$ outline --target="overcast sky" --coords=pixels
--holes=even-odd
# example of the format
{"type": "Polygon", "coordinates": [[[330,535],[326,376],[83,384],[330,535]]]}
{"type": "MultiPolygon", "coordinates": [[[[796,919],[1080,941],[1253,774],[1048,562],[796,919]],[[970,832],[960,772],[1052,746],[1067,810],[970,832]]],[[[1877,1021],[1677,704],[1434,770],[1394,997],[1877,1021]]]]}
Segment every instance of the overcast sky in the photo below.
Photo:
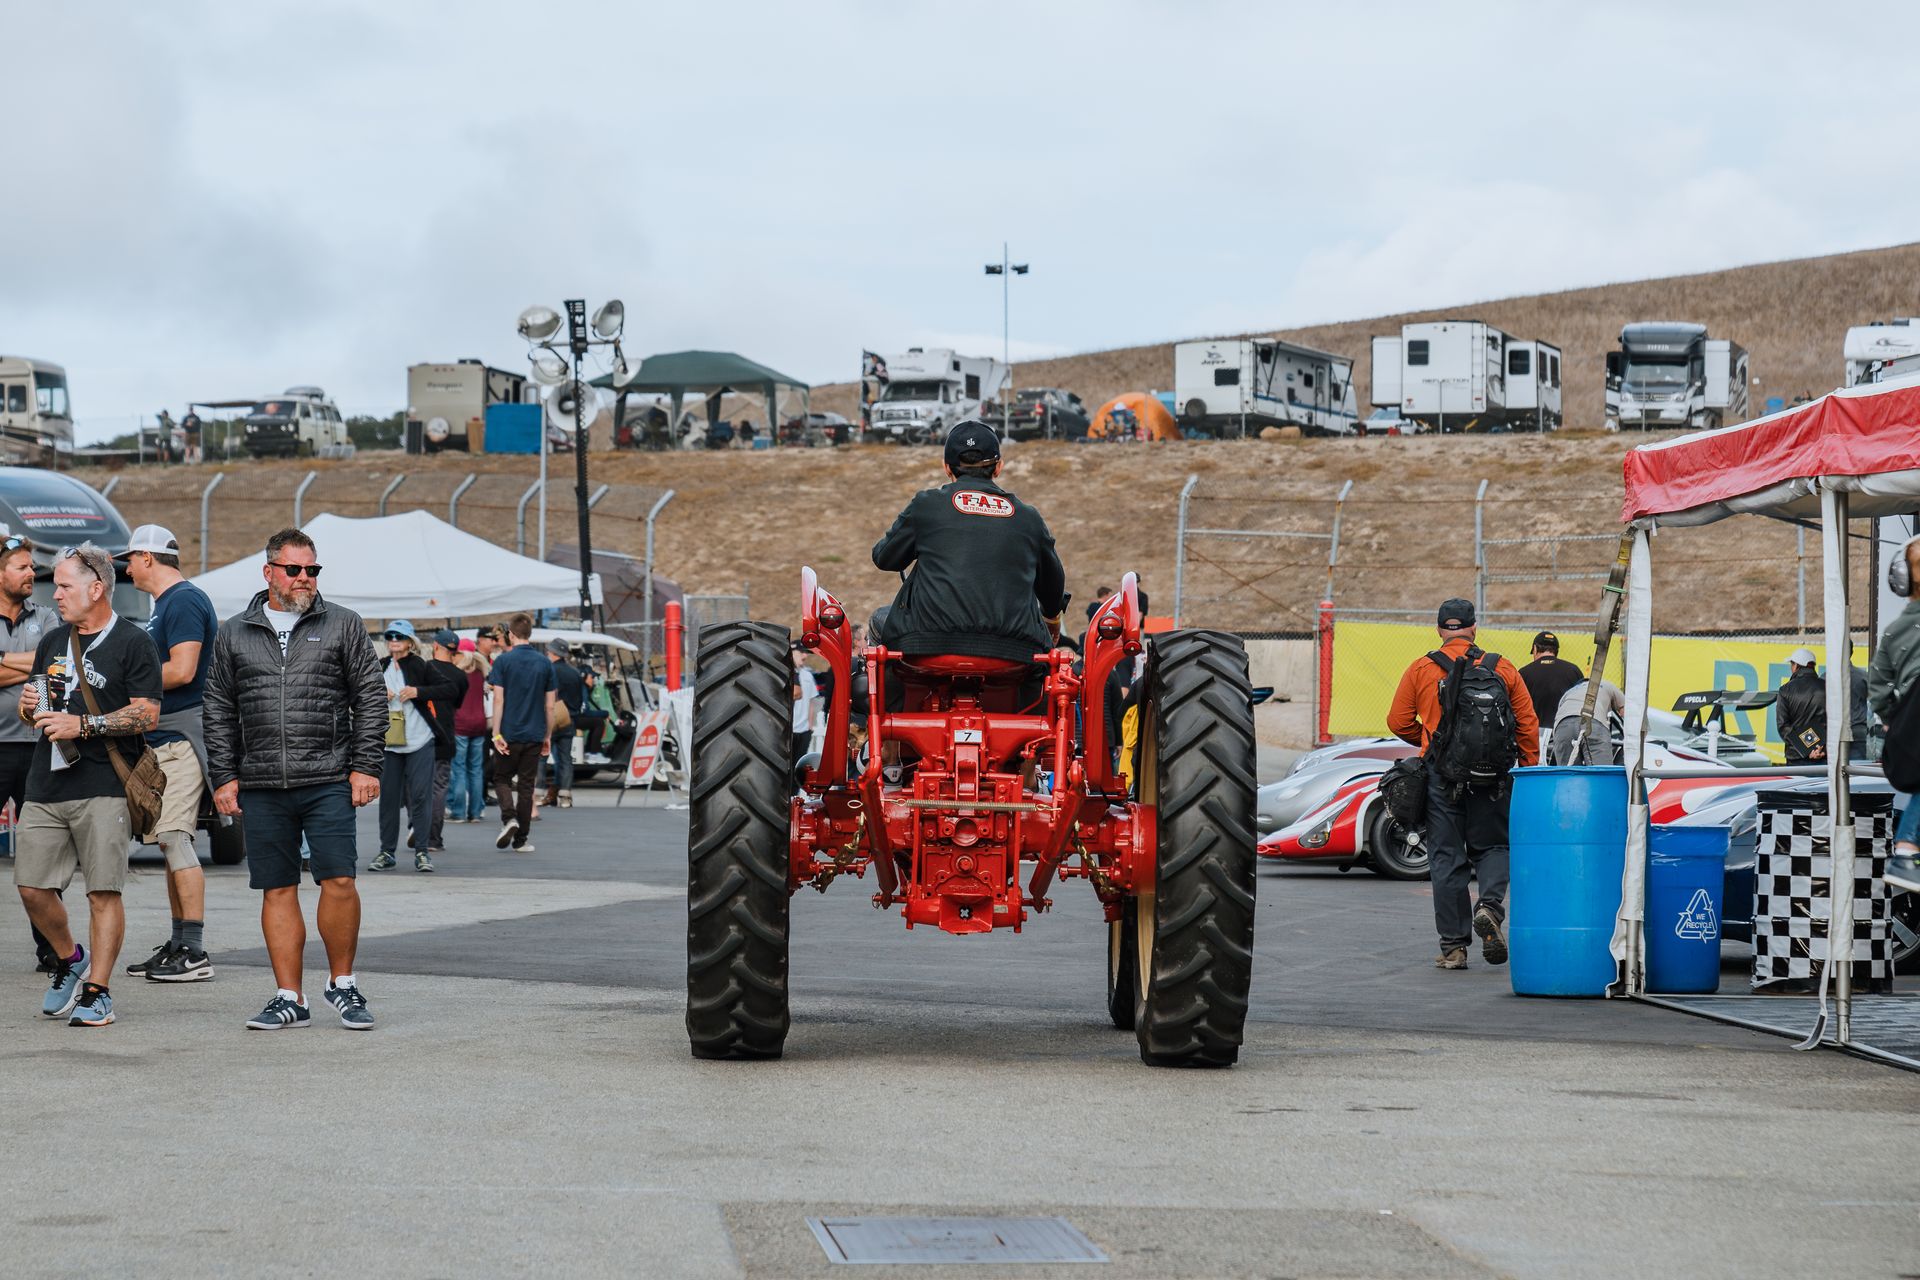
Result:
{"type": "Polygon", "coordinates": [[[9,57],[0,92],[11,178],[0,201],[0,349],[66,365],[83,441],[129,428],[133,415],[318,382],[351,414],[403,408],[408,364],[467,357],[524,368],[513,319],[527,303],[624,298],[630,352],[733,348],[812,383],[851,378],[860,351],[940,342],[991,354],[1000,348],[1000,283],[981,274],[1004,240],[1033,273],[1012,283],[1015,357],[1300,324],[1920,239],[1920,170],[1905,162],[1920,11],[1903,6],[1611,5],[1314,5],[1227,3],[594,3],[58,4],[0,0],[9,57]]]}

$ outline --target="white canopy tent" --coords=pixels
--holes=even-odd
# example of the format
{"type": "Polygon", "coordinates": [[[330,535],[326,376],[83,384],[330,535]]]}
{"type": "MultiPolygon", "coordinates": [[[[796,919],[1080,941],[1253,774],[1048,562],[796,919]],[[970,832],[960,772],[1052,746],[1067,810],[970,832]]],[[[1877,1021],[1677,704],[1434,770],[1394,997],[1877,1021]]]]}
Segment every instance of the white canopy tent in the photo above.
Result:
{"type": "MultiPolygon", "coordinates": [[[[1630,779],[1627,857],[1612,952],[1622,966],[1617,994],[1645,993],[1645,874],[1649,820],[1646,796],[1649,652],[1652,629],[1651,545],[1661,526],[1696,526],[1747,513],[1819,526],[1823,546],[1823,607],[1826,653],[1844,671],[1850,651],[1849,598],[1849,520],[1906,515],[1920,510],[1920,376],[1840,390],[1805,405],[1736,426],[1692,434],[1634,449],[1625,459],[1625,518],[1635,529],[1627,584],[1625,760],[1630,779]]],[[[1878,771],[1849,763],[1850,680],[1827,679],[1828,759],[1825,764],[1831,825],[1833,917],[1828,933],[1835,961],[1822,967],[1819,1021],[1802,1047],[1815,1047],[1825,1031],[1828,986],[1834,994],[1836,1040],[1850,1045],[1854,848],[1849,774],[1878,771]]]]}
{"type": "MultiPolygon", "coordinates": [[[[427,512],[415,510],[385,517],[351,518],[322,513],[301,527],[316,542],[316,559],[325,569],[320,583],[323,597],[378,622],[403,616],[414,620],[495,615],[533,609],[579,606],[579,572],[525,557],[458,529],[427,512]]],[[[222,618],[241,612],[264,586],[264,551],[192,579],[210,596],[222,618]]],[[[596,573],[589,582],[593,601],[601,602],[601,580],[596,573]]]]}

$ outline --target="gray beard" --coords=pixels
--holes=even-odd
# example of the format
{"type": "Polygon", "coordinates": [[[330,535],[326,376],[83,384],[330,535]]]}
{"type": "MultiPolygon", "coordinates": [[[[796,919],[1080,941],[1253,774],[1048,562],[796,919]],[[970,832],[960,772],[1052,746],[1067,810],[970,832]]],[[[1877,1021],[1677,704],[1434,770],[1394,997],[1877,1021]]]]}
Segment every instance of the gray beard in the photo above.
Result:
{"type": "Polygon", "coordinates": [[[268,605],[277,611],[285,613],[303,614],[311,608],[314,597],[310,597],[302,602],[283,599],[275,592],[269,589],[268,594],[268,605]]]}

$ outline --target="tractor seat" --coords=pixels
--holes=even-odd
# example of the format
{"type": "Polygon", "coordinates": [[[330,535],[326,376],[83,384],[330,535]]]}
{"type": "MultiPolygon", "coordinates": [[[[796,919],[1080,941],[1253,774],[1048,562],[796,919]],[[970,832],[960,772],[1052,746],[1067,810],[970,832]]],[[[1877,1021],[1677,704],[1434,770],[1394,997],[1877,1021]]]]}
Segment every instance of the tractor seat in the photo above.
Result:
{"type": "Polygon", "coordinates": [[[901,664],[905,670],[916,675],[935,678],[980,678],[992,683],[1013,683],[1025,678],[1032,669],[1032,664],[1020,661],[963,655],[917,655],[901,659],[901,664]]]}

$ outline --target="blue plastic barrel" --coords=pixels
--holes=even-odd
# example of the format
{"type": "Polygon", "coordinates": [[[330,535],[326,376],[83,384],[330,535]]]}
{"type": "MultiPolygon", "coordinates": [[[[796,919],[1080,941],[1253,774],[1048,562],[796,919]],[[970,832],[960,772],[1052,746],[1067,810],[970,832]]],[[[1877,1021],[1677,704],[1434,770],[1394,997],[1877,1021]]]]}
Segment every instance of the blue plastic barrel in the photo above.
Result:
{"type": "Polygon", "coordinates": [[[1657,993],[1715,993],[1719,985],[1723,890],[1730,831],[1722,826],[1654,825],[1649,832],[1645,927],[1648,990],[1657,993]]]}
{"type": "Polygon", "coordinates": [[[1514,771],[1510,813],[1511,882],[1508,909],[1511,983],[1516,995],[1594,997],[1603,996],[1617,971],[1609,948],[1619,905],[1626,841],[1627,781],[1623,767],[1527,767],[1514,771]]]}

